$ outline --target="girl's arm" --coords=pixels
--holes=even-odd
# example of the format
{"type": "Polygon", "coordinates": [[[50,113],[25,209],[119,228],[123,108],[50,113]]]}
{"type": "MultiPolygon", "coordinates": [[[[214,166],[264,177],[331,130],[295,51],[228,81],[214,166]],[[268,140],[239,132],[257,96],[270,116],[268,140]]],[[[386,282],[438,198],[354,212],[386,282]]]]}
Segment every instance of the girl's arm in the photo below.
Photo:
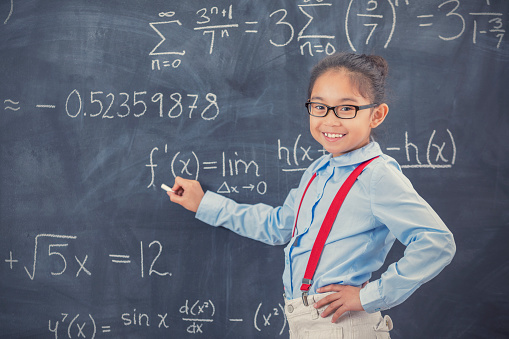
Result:
{"type": "Polygon", "coordinates": [[[373,172],[371,190],[372,211],[376,222],[386,226],[396,238],[406,246],[404,256],[398,261],[390,265],[380,279],[373,281],[360,291],[360,298],[365,311],[373,312],[390,308],[403,302],[420,286],[434,277],[447,265],[451,262],[456,250],[454,239],[452,234],[437,214],[416,192],[409,181],[399,170],[399,166],[383,161],[373,172]]]}
{"type": "Polygon", "coordinates": [[[196,212],[196,218],[213,226],[221,226],[227,228],[240,235],[272,245],[286,244],[291,238],[293,228],[294,212],[293,207],[296,190],[291,190],[283,205],[275,208],[265,204],[258,204],[254,205],[237,203],[233,200],[209,191],[204,193],[198,181],[188,180],[177,177],[174,185],[172,189],[176,193],[168,192],[171,201],[179,204],[191,211],[196,212]]]}
{"type": "Polygon", "coordinates": [[[272,245],[279,245],[287,243],[291,238],[294,216],[293,206],[295,190],[292,190],[286,199],[283,205],[275,208],[268,205],[259,203],[254,205],[246,204],[240,204],[230,199],[215,193],[207,191],[197,211],[196,218],[204,222],[213,226],[222,226],[240,235],[272,245]]]}

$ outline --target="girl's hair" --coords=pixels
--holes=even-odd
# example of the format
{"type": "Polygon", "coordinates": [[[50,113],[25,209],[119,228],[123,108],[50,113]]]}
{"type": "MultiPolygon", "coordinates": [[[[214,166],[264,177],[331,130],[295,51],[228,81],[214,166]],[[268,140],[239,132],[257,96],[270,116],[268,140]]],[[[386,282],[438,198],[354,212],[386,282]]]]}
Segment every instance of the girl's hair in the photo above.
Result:
{"type": "Polygon", "coordinates": [[[310,98],[316,80],[323,74],[331,70],[342,71],[346,71],[352,82],[358,89],[362,96],[370,99],[372,103],[382,104],[385,99],[385,80],[388,73],[388,65],[386,61],[383,57],[374,55],[343,53],[338,53],[326,57],[312,68],[308,90],[308,98],[310,98]]]}

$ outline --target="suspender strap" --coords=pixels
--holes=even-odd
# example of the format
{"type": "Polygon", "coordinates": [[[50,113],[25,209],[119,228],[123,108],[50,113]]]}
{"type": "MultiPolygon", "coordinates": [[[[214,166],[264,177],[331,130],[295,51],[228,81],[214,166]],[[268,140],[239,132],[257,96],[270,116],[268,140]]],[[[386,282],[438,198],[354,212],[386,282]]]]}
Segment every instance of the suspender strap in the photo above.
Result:
{"type": "Polygon", "coordinates": [[[315,172],[308,183],[303,193],[298,209],[296,216],[294,228],[292,234],[292,238],[294,237],[296,229],[298,217],[303,200],[306,193],[311,183],[316,177],[317,176],[316,172],[315,172]]]}
{"type": "MultiPolygon", "coordinates": [[[[341,206],[347,195],[357,178],[367,165],[378,157],[376,157],[362,163],[354,169],[354,170],[345,181],[334,198],[327,212],[311,251],[310,255],[303,279],[303,283],[300,288],[303,293],[304,304],[307,306],[307,294],[312,284],[312,279],[316,270],[318,263],[326,241],[341,206]]],[[[305,190],[297,214],[296,219],[298,218],[298,214],[305,194],[312,180],[316,177],[316,173],[314,174],[305,190]]]]}

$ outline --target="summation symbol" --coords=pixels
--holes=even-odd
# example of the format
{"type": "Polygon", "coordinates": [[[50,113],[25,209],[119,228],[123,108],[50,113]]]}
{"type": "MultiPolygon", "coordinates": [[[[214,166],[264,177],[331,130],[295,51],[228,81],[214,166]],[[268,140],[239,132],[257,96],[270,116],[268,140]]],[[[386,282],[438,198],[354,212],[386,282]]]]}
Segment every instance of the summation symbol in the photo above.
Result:
{"type": "MultiPolygon", "coordinates": [[[[315,20],[315,17],[310,13],[311,9],[323,8],[328,10],[327,6],[328,7],[333,5],[330,3],[319,3],[313,4],[298,5],[299,10],[308,18],[308,20],[304,27],[301,29],[297,36],[297,40],[306,39],[334,40],[336,38],[335,35],[320,34],[305,34],[305,32],[309,27],[313,21],[315,21],[315,25],[319,24],[319,20],[315,20]]],[[[324,46],[323,44],[316,44],[310,41],[308,41],[300,45],[301,55],[304,55],[304,49],[307,47],[310,56],[314,56],[313,51],[316,53],[325,53],[329,55],[333,54],[336,50],[334,46],[329,42],[324,46]]]]}
{"type": "Polygon", "coordinates": [[[170,21],[149,23],[150,27],[160,36],[161,40],[154,48],[149,54],[150,55],[168,55],[172,54],[181,55],[185,55],[185,50],[179,51],[178,52],[172,51],[159,51],[159,47],[165,42],[167,38],[166,37],[156,25],[167,25],[176,23],[176,24],[180,26],[182,25],[180,21],[178,20],[172,20],[170,21]]]}
{"type": "MultiPolygon", "coordinates": [[[[171,21],[155,22],[149,23],[150,27],[157,33],[161,40],[154,48],[154,49],[148,54],[152,56],[159,55],[173,55],[184,56],[186,52],[185,50],[177,51],[173,51],[165,50],[160,46],[164,45],[168,45],[167,40],[167,36],[161,32],[162,29],[169,29],[168,26],[169,24],[171,28],[175,24],[182,27],[182,23],[178,20],[169,20],[171,21]]],[[[162,60],[163,67],[169,67],[175,69],[179,67],[182,61],[181,59],[177,58],[172,60],[162,60]]],[[[157,15],[161,18],[170,18],[174,16],[176,12],[170,11],[166,12],[161,12],[157,15]]],[[[153,59],[152,62],[152,70],[159,70],[161,69],[160,65],[161,63],[159,59],[153,59]]]]}

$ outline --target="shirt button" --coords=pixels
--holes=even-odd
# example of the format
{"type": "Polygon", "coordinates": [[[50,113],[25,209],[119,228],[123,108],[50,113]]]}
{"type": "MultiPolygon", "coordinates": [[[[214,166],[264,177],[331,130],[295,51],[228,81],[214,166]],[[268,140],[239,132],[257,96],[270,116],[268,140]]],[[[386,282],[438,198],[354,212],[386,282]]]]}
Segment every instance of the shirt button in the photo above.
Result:
{"type": "Polygon", "coordinates": [[[288,305],[287,308],[288,313],[292,313],[294,309],[295,308],[291,305],[288,305]]]}

